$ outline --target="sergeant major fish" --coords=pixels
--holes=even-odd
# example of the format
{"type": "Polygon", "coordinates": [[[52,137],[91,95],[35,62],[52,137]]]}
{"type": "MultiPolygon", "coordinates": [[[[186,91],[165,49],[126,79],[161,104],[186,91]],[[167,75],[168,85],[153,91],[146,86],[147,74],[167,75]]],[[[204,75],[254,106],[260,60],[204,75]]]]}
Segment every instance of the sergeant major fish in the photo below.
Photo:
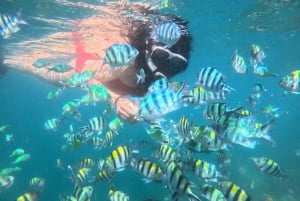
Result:
{"type": "Polygon", "coordinates": [[[198,74],[197,79],[197,83],[198,85],[203,87],[208,90],[216,92],[225,91],[229,92],[234,91],[236,90],[233,88],[227,85],[226,85],[224,80],[225,78],[223,74],[216,69],[212,67],[204,67],[206,68],[202,68],[198,74]]]}
{"type": "Polygon", "coordinates": [[[163,171],[157,164],[150,160],[146,159],[135,159],[133,158],[130,163],[133,168],[138,172],[145,176],[147,179],[146,178],[145,182],[153,181],[160,182],[162,181],[164,177],[164,173],[163,171]]]}
{"type": "Polygon", "coordinates": [[[235,50],[231,58],[231,62],[232,66],[237,73],[243,74],[247,73],[247,66],[245,62],[243,57],[239,55],[237,50],[235,50]]]}
{"type": "Polygon", "coordinates": [[[184,83],[178,91],[177,89],[177,91],[170,87],[166,88],[167,89],[156,90],[150,93],[146,94],[146,96],[142,98],[141,97],[138,113],[140,118],[149,121],[154,120],[180,108],[183,104],[183,100],[184,98],[189,96],[185,90],[185,85],[184,83]]]}
{"type": "Polygon", "coordinates": [[[286,75],[280,80],[279,85],[284,89],[292,93],[296,94],[300,94],[300,70],[296,70],[286,75]]]}
{"type": "Polygon", "coordinates": [[[124,70],[131,64],[134,62],[139,53],[139,52],[136,48],[131,45],[123,43],[117,43],[119,44],[114,44],[109,47],[106,51],[106,55],[103,60],[103,65],[106,64],[110,64],[108,65],[112,68],[120,67],[124,67],[124,70]]]}
{"type": "Polygon", "coordinates": [[[20,12],[18,12],[16,16],[9,15],[7,14],[1,14],[0,12],[0,34],[3,39],[7,39],[8,38],[14,33],[18,32],[21,29],[17,26],[20,24],[27,24],[27,22],[21,19],[20,18],[20,12]]]}
{"type": "Polygon", "coordinates": [[[285,175],[280,167],[277,162],[276,162],[271,159],[264,157],[253,157],[252,159],[256,165],[261,171],[262,172],[266,174],[281,178],[285,176],[285,175]]]}
{"type": "Polygon", "coordinates": [[[187,178],[176,164],[174,161],[171,161],[167,163],[166,168],[166,176],[169,190],[170,190],[172,198],[172,200],[177,201],[179,200],[179,196],[187,196],[190,200],[197,201],[201,201],[201,199],[193,192],[191,188],[191,184],[187,178]]]}
{"type": "Polygon", "coordinates": [[[234,184],[230,181],[225,180],[220,182],[219,183],[220,188],[221,186],[221,190],[227,199],[227,201],[252,201],[252,198],[241,188],[235,184],[234,184]]]}
{"type": "Polygon", "coordinates": [[[157,25],[154,25],[151,34],[151,38],[156,42],[162,43],[165,44],[165,47],[170,48],[178,42],[182,35],[182,31],[179,25],[174,22],[170,20],[169,21],[165,21],[161,22],[157,25]]]}

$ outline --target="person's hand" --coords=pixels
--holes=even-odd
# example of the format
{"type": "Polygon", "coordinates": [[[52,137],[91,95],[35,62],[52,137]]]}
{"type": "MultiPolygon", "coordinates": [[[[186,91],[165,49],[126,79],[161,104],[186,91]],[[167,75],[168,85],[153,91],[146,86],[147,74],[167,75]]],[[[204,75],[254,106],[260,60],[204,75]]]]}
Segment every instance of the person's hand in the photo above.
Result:
{"type": "Polygon", "coordinates": [[[138,109],[139,107],[137,103],[125,97],[119,97],[115,102],[115,106],[118,114],[119,114],[122,119],[131,123],[135,123],[140,120],[139,119],[137,115],[138,113],[138,109]]]}

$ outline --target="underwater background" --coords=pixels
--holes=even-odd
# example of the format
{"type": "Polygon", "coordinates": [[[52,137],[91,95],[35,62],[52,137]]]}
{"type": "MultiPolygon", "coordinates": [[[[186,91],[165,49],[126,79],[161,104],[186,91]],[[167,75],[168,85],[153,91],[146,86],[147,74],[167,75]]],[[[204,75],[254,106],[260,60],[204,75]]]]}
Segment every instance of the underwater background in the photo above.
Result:
{"type": "MultiPolygon", "coordinates": [[[[300,176],[299,172],[300,160],[300,131],[299,127],[300,95],[290,93],[286,94],[279,84],[280,78],[291,72],[300,68],[300,1],[292,0],[285,0],[264,1],[260,0],[248,1],[215,1],[211,0],[199,1],[188,0],[180,1],[169,1],[170,7],[161,9],[162,13],[177,14],[189,22],[188,26],[192,39],[192,49],[188,69],[170,80],[185,81],[192,86],[196,80],[196,75],[202,67],[211,66],[218,68],[226,77],[226,82],[237,90],[227,96],[226,103],[232,108],[241,105],[247,107],[247,98],[251,92],[251,86],[256,83],[260,83],[268,90],[254,107],[258,110],[269,104],[279,108],[281,112],[269,132],[276,143],[275,148],[262,141],[255,149],[250,149],[237,145],[229,146],[232,157],[230,166],[226,168],[226,172],[230,179],[248,192],[254,200],[265,200],[268,195],[275,201],[293,201],[300,200],[300,176]],[[230,62],[233,51],[237,48],[248,64],[251,44],[257,44],[264,49],[266,56],[264,62],[279,77],[259,77],[250,72],[244,75],[238,74],[232,68],[230,62]],[[265,156],[277,161],[288,177],[281,179],[261,173],[250,158],[265,156]]],[[[0,125],[7,124],[12,125],[8,132],[13,134],[15,140],[10,143],[6,142],[4,133],[0,137],[0,169],[10,166],[11,160],[9,156],[14,149],[21,147],[32,156],[29,160],[19,165],[23,170],[14,173],[15,181],[11,187],[0,192],[0,200],[5,201],[13,200],[28,190],[28,183],[31,177],[43,177],[46,182],[45,187],[39,199],[41,201],[59,200],[59,194],[65,195],[72,193],[74,187],[70,179],[67,169],[57,168],[57,158],[61,159],[64,164],[74,164],[85,157],[98,158],[105,158],[111,150],[121,144],[143,140],[151,140],[147,134],[143,123],[132,124],[125,123],[113,146],[100,152],[86,145],[72,152],[61,152],[61,146],[65,143],[62,135],[68,131],[68,125],[75,120],[68,117],[57,132],[46,131],[43,124],[47,119],[59,115],[63,104],[82,95],[82,90],[74,88],[68,89],[56,100],[50,102],[45,98],[48,92],[56,87],[29,74],[23,73],[9,68],[0,78],[0,125]]],[[[0,5],[0,12],[14,12],[21,9],[23,18],[28,22],[29,26],[22,26],[20,31],[7,40],[0,40],[1,57],[7,53],[1,48],[12,42],[36,38],[55,30],[55,24],[50,27],[46,24],[30,21],[30,16],[42,16],[49,19],[59,17],[74,19],[85,18],[91,15],[90,10],[83,8],[73,7],[67,8],[54,1],[33,0],[23,1],[13,1],[1,0],[0,5]]],[[[169,193],[165,186],[154,182],[145,184],[142,180],[142,176],[129,169],[118,174],[112,182],[116,187],[124,192],[133,200],[170,200],[169,193]]],[[[203,107],[195,108],[187,106],[165,116],[178,122],[181,116],[185,115],[194,120],[198,124],[209,124],[202,116],[203,107]]],[[[94,187],[94,192],[91,200],[109,200],[108,193],[109,183],[99,182],[94,187]]],[[[83,116],[83,122],[105,110],[105,105],[98,104],[94,106],[80,107],[80,111],[83,116]]],[[[197,153],[197,157],[214,163],[216,156],[210,153],[197,153]]],[[[270,118],[260,113],[256,118],[261,122],[267,122],[270,118]]],[[[145,150],[144,155],[151,156],[151,150],[145,150]]],[[[100,5],[100,1],[90,1],[85,2],[100,5]]],[[[83,125],[77,122],[74,126],[83,125]]]]}

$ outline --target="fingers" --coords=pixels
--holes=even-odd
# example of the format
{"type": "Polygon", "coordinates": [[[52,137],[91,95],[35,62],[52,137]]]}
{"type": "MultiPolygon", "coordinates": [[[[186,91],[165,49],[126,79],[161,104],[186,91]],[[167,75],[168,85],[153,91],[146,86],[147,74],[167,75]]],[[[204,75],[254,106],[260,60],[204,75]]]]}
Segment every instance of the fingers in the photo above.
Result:
{"type": "Polygon", "coordinates": [[[139,120],[136,115],[138,110],[137,104],[136,106],[133,102],[124,99],[128,101],[124,101],[120,102],[120,105],[118,102],[117,111],[118,113],[122,119],[131,123],[135,123],[139,120]]]}

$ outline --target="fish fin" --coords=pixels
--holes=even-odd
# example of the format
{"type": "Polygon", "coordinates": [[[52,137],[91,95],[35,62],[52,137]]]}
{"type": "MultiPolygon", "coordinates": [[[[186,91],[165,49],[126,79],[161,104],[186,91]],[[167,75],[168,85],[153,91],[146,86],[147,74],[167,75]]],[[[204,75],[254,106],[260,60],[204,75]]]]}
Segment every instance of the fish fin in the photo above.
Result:
{"type": "Polygon", "coordinates": [[[269,130],[271,126],[274,122],[276,118],[274,118],[272,119],[260,127],[259,136],[262,139],[266,141],[272,145],[272,146],[276,146],[276,143],[275,142],[268,133],[269,130]]]}

